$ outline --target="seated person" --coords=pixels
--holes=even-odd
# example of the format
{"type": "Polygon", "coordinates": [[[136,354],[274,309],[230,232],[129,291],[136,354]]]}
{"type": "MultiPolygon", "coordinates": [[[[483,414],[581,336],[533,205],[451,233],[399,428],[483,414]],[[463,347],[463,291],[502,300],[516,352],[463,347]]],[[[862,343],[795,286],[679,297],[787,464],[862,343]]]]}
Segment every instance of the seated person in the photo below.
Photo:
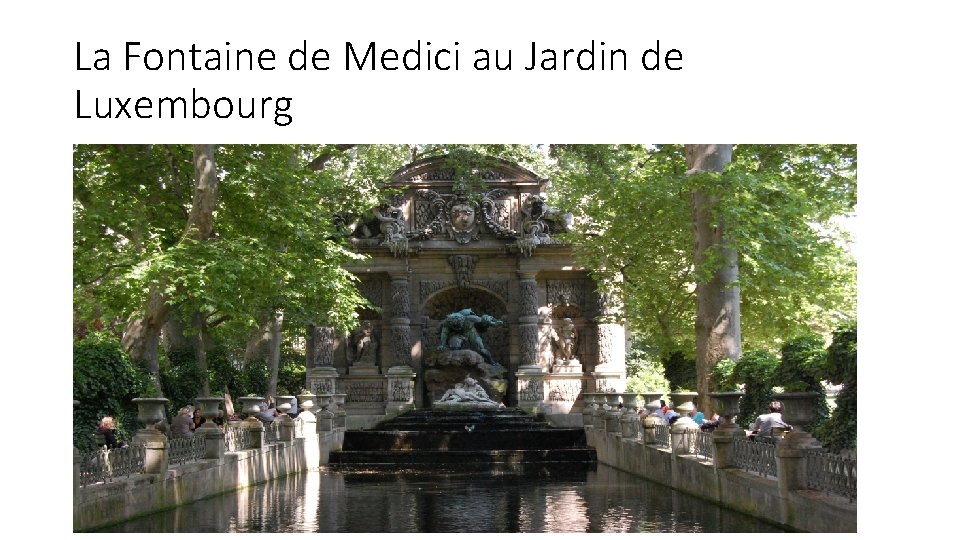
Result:
{"type": "Polygon", "coordinates": [[[114,418],[111,416],[106,416],[101,421],[96,432],[98,434],[103,436],[105,444],[108,448],[122,448],[128,446],[125,442],[117,439],[115,431],[116,427],[114,418]]]}
{"type": "Polygon", "coordinates": [[[180,409],[177,416],[170,422],[170,433],[172,438],[192,437],[194,434],[193,430],[194,426],[193,420],[191,417],[191,410],[187,407],[180,409]]]}
{"type": "Polygon", "coordinates": [[[782,405],[780,401],[773,401],[768,406],[769,413],[760,415],[751,426],[751,432],[749,436],[751,439],[756,437],[767,438],[772,438],[780,433],[792,429],[792,426],[784,422],[781,415],[782,405]]]}

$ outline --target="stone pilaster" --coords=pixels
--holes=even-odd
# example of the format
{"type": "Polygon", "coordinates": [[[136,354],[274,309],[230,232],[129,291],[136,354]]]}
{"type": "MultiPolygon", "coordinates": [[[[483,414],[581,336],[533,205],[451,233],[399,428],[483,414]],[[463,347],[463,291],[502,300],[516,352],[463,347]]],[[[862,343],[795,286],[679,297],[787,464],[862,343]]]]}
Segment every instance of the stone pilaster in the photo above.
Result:
{"type": "Polygon", "coordinates": [[[386,412],[388,416],[398,414],[410,409],[414,408],[414,383],[416,374],[410,366],[402,365],[391,367],[387,372],[387,402],[386,412]]]}
{"type": "Polygon", "coordinates": [[[624,392],[626,383],[625,348],[625,333],[623,325],[619,322],[620,316],[620,301],[614,294],[606,293],[601,293],[598,302],[597,331],[596,335],[597,361],[595,369],[596,387],[596,392],[624,392]]]}
{"type": "Polygon", "coordinates": [[[520,366],[539,365],[537,344],[539,332],[538,321],[538,290],[534,272],[518,272],[519,280],[519,306],[518,315],[520,366]]]}
{"type": "Polygon", "coordinates": [[[151,428],[145,428],[137,431],[132,440],[136,443],[142,443],[145,448],[145,454],[144,461],[145,473],[158,475],[161,479],[165,477],[168,467],[169,462],[168,441],[167,437],[158,430],[151,428]]]}
{"type": "Polygon", "coordinates": [[[734,444],[738,438],[745,438],[744,430],[735,424],[726,427],[722,426],[714,430],[712,436],[714,447],[714,467],[718,469],[735,468],[734,444]]]}
{"type": "Polygon", "coordinates": [[[544,379],[545,369],[536,365],[521,365],[516,374],[518,407],[529,413],[534,414],[544,412],[545,394],[545,381],[544,379]]]}
{"type": "Polygon", "coordinates": [[[389,322],[392,347],[392,357],[390,367],[406,365],[412,367],[412,358],[411,353],[412,347],[410,321],[410,297],[409,276],[405,273],[391,273],[391,317],[389,322]]]}

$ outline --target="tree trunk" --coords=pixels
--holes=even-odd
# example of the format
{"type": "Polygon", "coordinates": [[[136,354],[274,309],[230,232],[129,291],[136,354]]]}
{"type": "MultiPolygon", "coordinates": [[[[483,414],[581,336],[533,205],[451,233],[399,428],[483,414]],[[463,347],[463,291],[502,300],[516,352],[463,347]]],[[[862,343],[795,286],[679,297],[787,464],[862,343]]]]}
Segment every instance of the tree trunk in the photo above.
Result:
{"type": "MultiPolygon", "coordinates": [[[[738,253],[729,243],[722,218],[715,213],[716,197],[698,189],[692,196],[694,219],[694,261],[698,270],[708,267],[710,271],[710,279],[698,281],[696,290],[697,310],[695,327],[697,354],[697,391],[701,398],[700,407],[708,418],[713,414],[712,405],[705,395],[715,390],[711,379],[712,368],[723,358],[739,359],[741,352],[740,306],[740,291],[736,284],[738,279],[738,253]]],[[[687,176],[709,171],[721,172],[732,158],[732,145],[686,145],[687,176]]]]}
{"type": "Polygon", "coordinates": [[[271,338],[270,347],[270,353],[268,359],[268,367],[270,372],[270,376],[267,391],[268,395],[275,398],[277,394],[278,376],[281,347],[281,340],[282,316],[278,314],[273,317],[270,323],[270,334],[271,338]]]}
{"type": "MultiPolygon", "coordinates": [[[[166,284],[162,282],[153,287],[146,302],[142,318],[133,317],[127,324],[122,339],[122,345],[134,361],[144,367],[150,375],[159,381],[158,349],[162,329],[170,314],[172,307],[169,303],[169,295],[164,292],[166,284]]],[[[213,215],[217,202],[218,180],[214,158],[214,145],[193,145],[193,157],[195,176],[195,185],[191,211],[180,241],[188,240],[203,241],[209,239],[213,232],[213,215]]]]}
{"type": "Polygon", "coordinates": [[[209,377],[206,350],[206,320],[202,313],[196,311],[193,317],[193,324],[198,333],[191,340],[193,347],[195,361],[199,372],[203,374],[202,384],[200,391],[200,397],[210,397],[210,392],[209,377]]]}

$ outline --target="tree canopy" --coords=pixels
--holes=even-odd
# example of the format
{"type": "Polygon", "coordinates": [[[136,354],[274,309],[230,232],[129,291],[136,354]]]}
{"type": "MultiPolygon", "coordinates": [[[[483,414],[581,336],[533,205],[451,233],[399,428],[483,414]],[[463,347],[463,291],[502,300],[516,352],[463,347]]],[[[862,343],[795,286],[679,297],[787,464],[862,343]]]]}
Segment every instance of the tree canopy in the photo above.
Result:
{"type": "Polygon", "coordinates": [[[617,285],[624,301],[624,313],[633,333],[662,352],[693,349],[696,284],[718,268],[719,256],[698,268],[694,263],[691,196],[698,189],[715,197],[716,220],[723,219],[730,242],[739,254],[742,324],[745,346],[776,350],[784,339],[812,330],[822,334],[855,314],[855,261],[846,248],[847,239],[841,220],[854,212],[856,201],[856,147],[847,145],[734,145],[732,160],[722,173],[689,176],[682,145],[555,145],[551,152],[557,161],[554,175],[557,203],[583,216],[584,225],[570,236],[586,266],[623,274],[617,285]]]}

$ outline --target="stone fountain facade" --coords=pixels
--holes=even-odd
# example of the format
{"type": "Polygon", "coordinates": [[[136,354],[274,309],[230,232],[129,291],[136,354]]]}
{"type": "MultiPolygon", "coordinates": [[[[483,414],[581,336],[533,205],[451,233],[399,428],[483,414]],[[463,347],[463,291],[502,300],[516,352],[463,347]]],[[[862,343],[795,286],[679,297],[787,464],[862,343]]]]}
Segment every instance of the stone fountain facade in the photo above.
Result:
{"type": "MultiPolygon", "coordinates": [[[[307,340],[307,388],[318,394],[346,394],[346,408],[351,417],[382,417],[392,404],[405,402],[426,409],[444,393],[436,375],[448,358],[438,351],[440,327],[447,315],[470,307],[477,315],[489,315],[505,323],[485,330],[481,337],[493,363],[502,367],[503,388],[491,379],[478,379],[488,395],[499,397],[503,403],[558,415],[582,408],[581,393],[625,390],[624,328],[617,320],[617,305],[587,271],[574,262],[571,248],[555,237],[572,225],[571,216],[555,212],[547,203],[546,180],[507,161],[486,159],[483,166],[456,170],[442,157],[415,162],[396,172],[390,182],[401,194],[362,217],[342,220],[356,250],[371,258],[348,269],[359,278],[359,290],[375,309],[360,312],[361,328],[343,336],[326,327],[310,328],[307,340]]],[[[456,372],[449,379],[462,380],[464,375],[456,372]]]]}

